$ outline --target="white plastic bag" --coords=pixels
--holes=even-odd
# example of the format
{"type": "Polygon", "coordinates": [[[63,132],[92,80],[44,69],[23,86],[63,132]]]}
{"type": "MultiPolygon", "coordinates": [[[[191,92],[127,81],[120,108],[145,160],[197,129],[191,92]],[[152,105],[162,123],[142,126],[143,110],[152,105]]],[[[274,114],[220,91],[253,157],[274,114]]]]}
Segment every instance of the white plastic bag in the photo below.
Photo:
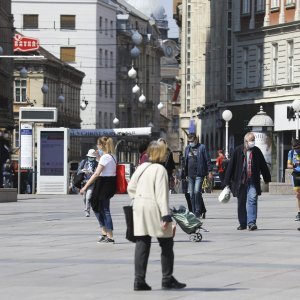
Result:
{"type": "Polygon", "coordinates": [[[219,202],[223,203],[227,203],[230,199],[231,195],[231,191],[229,187],[230,186],[226,186],[222,191],[219,196],[218,198],[219,202]]]}

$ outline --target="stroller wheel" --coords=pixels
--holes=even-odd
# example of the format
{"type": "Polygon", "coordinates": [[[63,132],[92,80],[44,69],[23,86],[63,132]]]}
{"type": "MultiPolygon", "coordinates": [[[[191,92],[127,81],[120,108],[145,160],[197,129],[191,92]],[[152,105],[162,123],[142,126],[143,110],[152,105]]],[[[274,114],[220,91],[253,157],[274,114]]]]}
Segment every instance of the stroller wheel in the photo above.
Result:
{"type": "Polygon", "coordinates": [[[197,234],[195,233],[191,233],[193,234],[190,234],[189,240],[193,242],[197,242],[197,234]]]}
{"type": "Polygon", "coordinates": [[[196,236],[196,241],[199,242],[202,240],[202,235],[199,231],[196,235],[197,237],[196,236]]]}

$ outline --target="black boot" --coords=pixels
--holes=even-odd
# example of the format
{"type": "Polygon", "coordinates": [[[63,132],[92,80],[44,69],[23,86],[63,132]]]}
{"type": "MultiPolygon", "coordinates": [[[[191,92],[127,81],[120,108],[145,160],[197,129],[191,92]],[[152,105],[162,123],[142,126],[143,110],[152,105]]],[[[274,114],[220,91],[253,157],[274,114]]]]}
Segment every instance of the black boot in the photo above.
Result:
{"type": "Polygon", "coordinates": [[[186,284],[178,282],[172,275],[171,278],[167,280],[163,280],[162,283],[162,288],[165,289],[181,289],[186,287],[186,284]]]}
{"type": "Polygon", "coordinates": [[[145,291],[153,289],[145,282],[141,282],[135,281],[134,284],[134,290],[137,291],[145,291]]]}

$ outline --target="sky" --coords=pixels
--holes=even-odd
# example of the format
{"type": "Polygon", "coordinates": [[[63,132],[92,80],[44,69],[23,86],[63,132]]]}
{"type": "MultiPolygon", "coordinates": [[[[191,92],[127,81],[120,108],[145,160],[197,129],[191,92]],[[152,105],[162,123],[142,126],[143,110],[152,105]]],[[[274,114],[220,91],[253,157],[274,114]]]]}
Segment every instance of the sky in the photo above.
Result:
{"type": "Polygon", "coordinates": [[[149,8],[158,5],[162,5],[165,9],[168,19],[168,23],[169,29],[168,34],[169,38],[177,38],[179,33],[178,32],[178,27],[176,24],[175,20],[173,20],[173,0],[125,0],[128,2],[132,5],[138,9],[143,13],[147,15],[149,15],[151,9],[149,8]]]}

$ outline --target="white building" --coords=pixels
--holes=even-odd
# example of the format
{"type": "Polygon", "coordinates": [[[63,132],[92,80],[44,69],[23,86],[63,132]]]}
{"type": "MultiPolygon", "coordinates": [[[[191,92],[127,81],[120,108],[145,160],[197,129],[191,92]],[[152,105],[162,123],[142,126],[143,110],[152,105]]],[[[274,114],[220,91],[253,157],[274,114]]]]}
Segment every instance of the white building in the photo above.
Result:
{"type": "Polygon", "coordinates": [[[110,0],[91,0],[87,1],[75,0],[61,0],[57,1],[41,0],[12,0],[12,12],[14,16],[14,25],[17,30],[26,36],[40,38],[40,45],[57,57],[87,74],[84,79],[81,91],[81,100],[85,100],[87,104],[86,108],[81,111],[81,127],[86,129],[105,128],[112,128],[112,121],[115,116],[116,98],[115,100],[116,72],[116,7],[110,0]]]}

